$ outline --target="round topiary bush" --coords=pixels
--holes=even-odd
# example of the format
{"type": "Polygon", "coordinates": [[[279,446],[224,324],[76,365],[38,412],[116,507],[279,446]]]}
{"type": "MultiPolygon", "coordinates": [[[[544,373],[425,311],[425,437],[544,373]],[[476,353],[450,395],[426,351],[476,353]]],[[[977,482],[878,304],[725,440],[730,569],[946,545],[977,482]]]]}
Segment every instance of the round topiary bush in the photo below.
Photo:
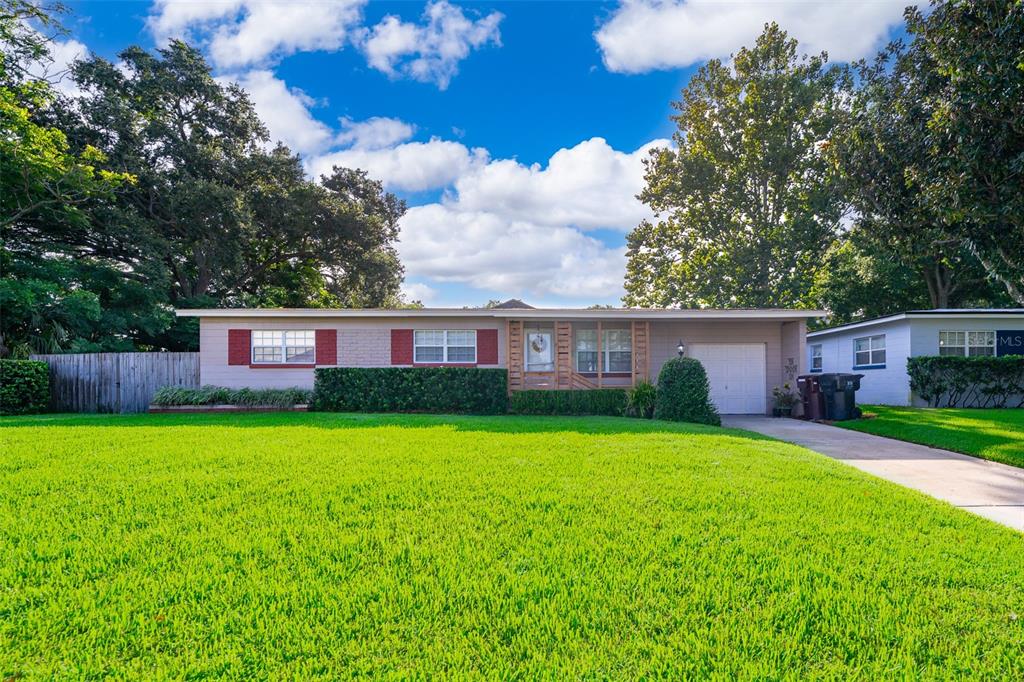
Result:
{"type": "Polygon", "coordinates": [[[720,426],[720,418],[709,396],[709,384],[704,367],[698,360],[691,358],[674,358],[665,363],[660,372],[658,380],[654,415],[656,419],[691,422],[720,426]]]}

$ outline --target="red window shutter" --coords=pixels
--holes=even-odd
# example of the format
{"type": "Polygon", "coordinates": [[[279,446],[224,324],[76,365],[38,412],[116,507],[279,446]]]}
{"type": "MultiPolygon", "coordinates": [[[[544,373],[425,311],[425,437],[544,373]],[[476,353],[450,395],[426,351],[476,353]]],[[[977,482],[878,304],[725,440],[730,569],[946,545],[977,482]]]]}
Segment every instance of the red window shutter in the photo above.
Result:
{"type": "Polygon", "coordinates": [[[413,330],[409,329],[391,329],[391,365],[409,365],[413,364],[413,330]]]}
{"type": "Polygon", "coordinates": [[[247,329],[228,329],[228,365],[249,365],[251,358],[251,330],[247,329]]]}
{"type": "Polygon", "coordinates": [[[499,363],[498,334],[497,329],[479,329],[477,332],[477,364],[488,365],[495,365],[499,363]]]}
{"type": "Polygon", "coordinates": [[[315,332],[315,343],[316,365],[337,365],[337,329],[317,329],[315,332]]]}

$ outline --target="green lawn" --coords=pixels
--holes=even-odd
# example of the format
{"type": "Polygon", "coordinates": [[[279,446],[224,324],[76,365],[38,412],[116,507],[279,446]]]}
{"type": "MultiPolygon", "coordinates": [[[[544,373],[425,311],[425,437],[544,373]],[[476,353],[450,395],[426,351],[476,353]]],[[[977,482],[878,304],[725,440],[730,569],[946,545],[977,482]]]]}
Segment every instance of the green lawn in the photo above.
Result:
{"type": "Polygon", "coordinates": [[[1024,662],[1024,535],[802,449],[742,432],[612,418],[367,416],[288,414],[9,418],[0,421],[0,679],[135,677],[308,679],[370,675],[399,677],[578,678],[952,678],[1019,679],[1024,662]]]}
{"type": "Polygon", "coordinates": [[[867,418],[853,421],[835,422],[836,426],[951,450],[991,460],[1024,467],[1024,409],[968,409],[895,407],[862,405],[867,418]]]}

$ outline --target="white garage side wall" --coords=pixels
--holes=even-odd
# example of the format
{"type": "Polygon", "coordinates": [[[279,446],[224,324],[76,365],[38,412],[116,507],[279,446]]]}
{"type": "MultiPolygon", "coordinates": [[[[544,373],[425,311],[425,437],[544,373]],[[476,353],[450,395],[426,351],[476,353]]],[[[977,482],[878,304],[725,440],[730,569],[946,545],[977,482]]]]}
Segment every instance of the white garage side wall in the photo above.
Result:
{"type": "Polygon", "coordinates": [[[655,382],[663,364],[668,360],[677,356],[677,346],[680,340],[687,344],[763,343],[765,347],[765,398],[766,412],[770,411],[772,402],[771,395],[772,389],[783,384],[782,323],[771,321],[736,322],[728,321],[651,321],[650,326],[650,365],[651,379],[655,382]]]}
{"type": "Polygon", "coordinates": [[[352,367],[391,367],[391,329],[498,329],[498,364],[477,366],[482,367],[505,367],[505,321],[491,318],[455,318],[435,317],[414,319],[406,318],[292,318],[276,319],[255,317],[247,318],[200,318],[200,384],[237,388],[285,388],[292,387],[313,388],[314,370],[310,368],[251,368],[246,365],[228,365],[228,329],[286,330],[337,329],[337,366],[352,367]]]}
{"type": "Polygon", "coordinates": [[[860,373],[864,375],[856,399],[858,403],[906,406],[910,404],[909,378],[906,372],[906,361],[911,352],[911,330],[908,320],[896,320],[890,322],[837,332],[821,337],[807,338],[804,362],[808,362],[810,346],[821,343],[822,347],[822,372],[860,373]],[[886,339],[886,363],[884,368],[872,369],[854,369],[854,339],[885,333],[886,339]]]}

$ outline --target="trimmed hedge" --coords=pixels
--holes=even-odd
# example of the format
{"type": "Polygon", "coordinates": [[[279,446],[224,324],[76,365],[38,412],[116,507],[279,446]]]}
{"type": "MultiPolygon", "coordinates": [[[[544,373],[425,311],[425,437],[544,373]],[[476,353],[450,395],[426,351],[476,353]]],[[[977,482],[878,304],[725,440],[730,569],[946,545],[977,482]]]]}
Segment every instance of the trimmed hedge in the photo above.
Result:
{"type": "Polygon", "coordinates": [[[625,412],[627,401],[627,392],[623,389],[596,389],[592,390],[526,390],[513,392],[510,401],[510,413],[523,415],[585,415],[622,416],[625,412]]]}
{"type": "Polygon", "coordinates": [[[162,387],[155,392],[150,404],[159,407],[184,406],[228,405],[250,407],[290,407],[301,404],[309,404],[312,397],[312,390],[298,388],[234,389],[207,385],[200,388],[193,388],[170,386],[162,387]]]}
{"type": "Polygon", "coordinates": [[[659,375],[654,417],[663,420],[692,422],[720,426],[721,420],[709,397],[710,389],[705,369],[697,359],[685,358],[672,358],[664,364],[659,375]]]}
{"type": "Polygon", "coordinates": [[[507,370],[464,367],[397,367],[393,368],[316,368],[313,403],[314,409],[326,411],[361,412],[417,412],[483,414],[499,414],[507,412],[507,370]]]}
{"type": "Polygon", "coordinates": [[[30,414],[45,411],[49,405],[50,391],[48,366],[45,362],[28,360],[0,359],[0,415],[30,414]]]}
{"type": "Polygon", "coordinates": [[[1024,356],[985,356],[971,357],[949,356],[920,356],[908,358],[907,369],[912,391],[934,407],[978,407],[985,408],[1024,407],[1024,356]]]}

